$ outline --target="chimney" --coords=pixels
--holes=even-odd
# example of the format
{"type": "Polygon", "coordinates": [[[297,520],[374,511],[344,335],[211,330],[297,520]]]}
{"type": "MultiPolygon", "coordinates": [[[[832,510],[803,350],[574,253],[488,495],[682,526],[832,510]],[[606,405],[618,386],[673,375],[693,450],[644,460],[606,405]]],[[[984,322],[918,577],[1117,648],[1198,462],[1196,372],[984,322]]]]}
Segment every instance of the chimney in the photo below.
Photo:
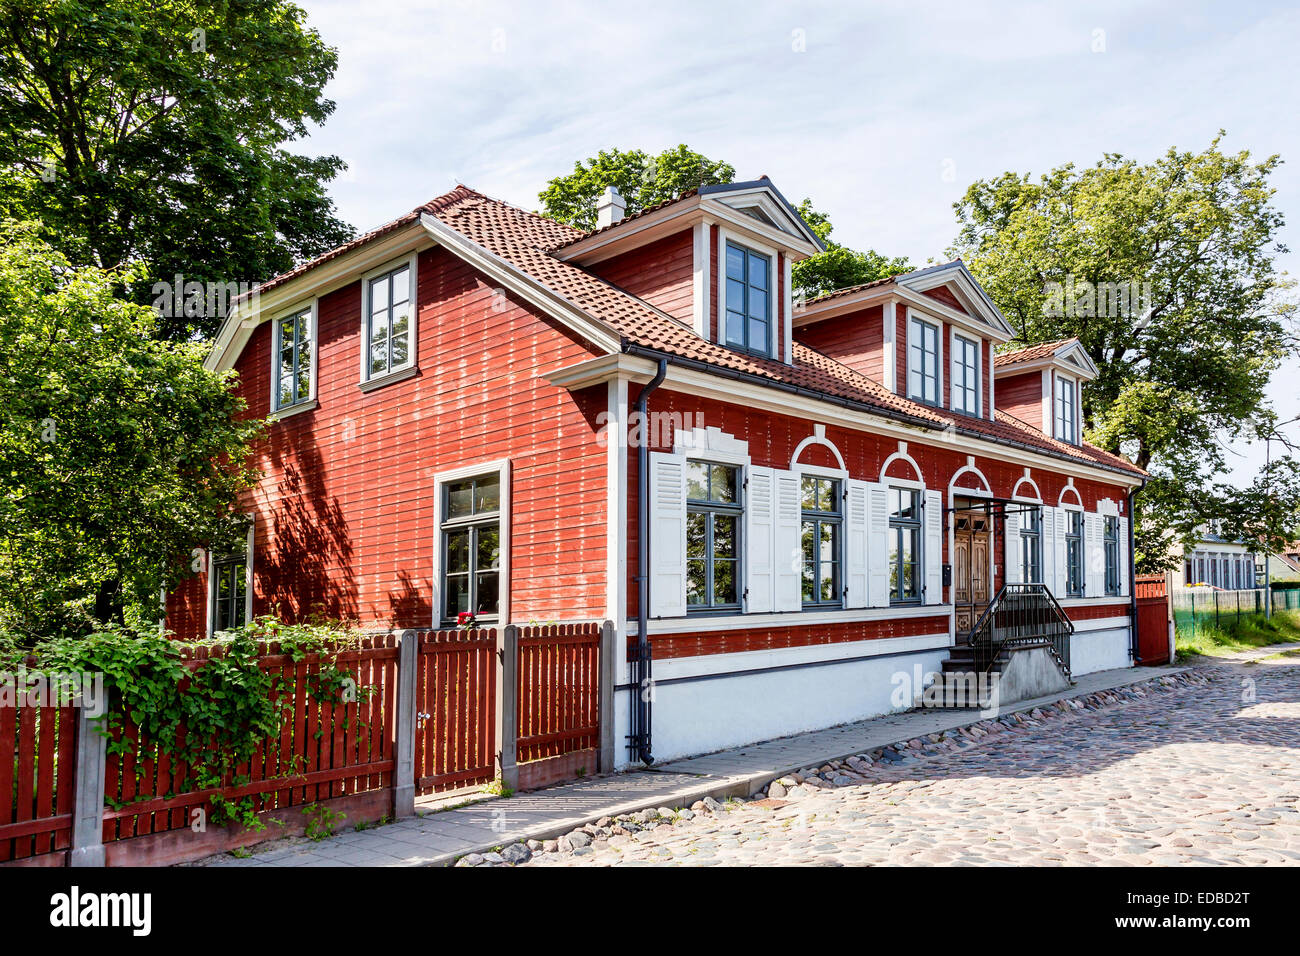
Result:
{"type": "Polygon", "coordinates": [[[606,188],[601,196],[597,206],[597,229],[612,225],[620,221],[624,216],[626,205],[618,190],[612,186],[606,188]]]}

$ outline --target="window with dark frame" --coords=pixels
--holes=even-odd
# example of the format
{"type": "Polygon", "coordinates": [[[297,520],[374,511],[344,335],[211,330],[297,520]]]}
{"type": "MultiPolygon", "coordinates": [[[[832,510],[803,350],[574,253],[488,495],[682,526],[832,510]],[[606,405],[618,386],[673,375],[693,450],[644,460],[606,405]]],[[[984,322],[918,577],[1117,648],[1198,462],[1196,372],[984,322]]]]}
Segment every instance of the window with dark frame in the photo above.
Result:
{"type": "Polygon", "coordinates": [[[1020,505],[1020,551],[1022,583],[1042,583],[1042,516],[1041,507],[1036,505],[1020,505]]]}
{"type": "Polygon", "coordinates": [[[366,379],[375,378],[410,365],[412,358],[410,336],[412,307],[410,292],[410,264],[406,263],[367,281],[368,288],[365,344],[366,354],[366,379]]]}
{"type": "Polygon", "coordinates": [[[446,483],[443,488],[442,555],[441,583],[443,595],[441,617],[444,622],[455,622],[459,613],[472,612],[479,621],[495,620],[499,612],[499,595],[501,551],[501,487],[499,473],[446,483]]]}
{"type": "Polygon", "coordinates": [[[213,631],[227,631],[246,624],[247,600],[247,558],[241,555],[223,558],[213,562],[214,598],[213,631]]]}
{"type": "Polygon", "coordinates": [[[1118,518],[1114,516],[1105,516],[1104,521],[1105,587],[1105,593],[1112,596],[1120,594],[1119,565],[1119,525],[1118,518]]]}
{"type": "Polygon", "coordinates": [[[927,404],[940,405],[939,384],[939,326],[913,316],[909,326],[908,396],[927,404]]]}
{"type": "Polygon", "coordinates": [[[742,508],[740,498],[739,468],[732,466],[691,460],[687,466],[687,611],[737,610],[741,607],[740,580],[740,544],[742,508]]]}
{"type": "Polygon", "coordinates": [[[309,400],[311,396],[312,334],[312,310],[308,308],[298,313],[280,318],[276,324],[276,348],[278,359],[275,366],[275,410],[284,409],[309,400]]]}
{"type": "Polygon", "coordinates": [[[1082,512],[1066,510],[1065,514],[1066,568],[1066,592],[1068,596],[1075,597],[1083,596],[1084,591],[1084,541],[1083,531],[1084,517],[1082,512]]]}
{"type": "Polygon", "coordinates": [[[727,345],[770,356],[772,350],[771,321],[771,258],[731,242],[726,243],[726,294],[724,326],[724,340],[727,345]]]}
{"type": "Polygon", "coordinates": [[[951,399],[952,410],[973,416],[979,416],[979,360],[978,355],[979,347],[977,343],[960,335],[954,336],[953,375],[951,399]]]}
{"type": "Polygon", "coordinates": [[[806,475],[801,478],[802,506],[801,546],[802,550],[802,601],[805,608],[839,607],[843,605],[841,578],[841,535],[843,515],[842,483],[837,479],[806,475]]]}
{"type": "Polygon", "coordinates": [[[889,514],[889,572],[891,604],[919,603],[921,599],[920,579],[921,497],[919,490],[891,487],[888,490],[889,514]]]}
{"type": "Polygon", "coordinates": [[[1075,393],[1075,384],[1073,380],[1057,377],[1057,413],[1056,418],[1058,439],[1073,444],[1078,444],[1075,393]]]}

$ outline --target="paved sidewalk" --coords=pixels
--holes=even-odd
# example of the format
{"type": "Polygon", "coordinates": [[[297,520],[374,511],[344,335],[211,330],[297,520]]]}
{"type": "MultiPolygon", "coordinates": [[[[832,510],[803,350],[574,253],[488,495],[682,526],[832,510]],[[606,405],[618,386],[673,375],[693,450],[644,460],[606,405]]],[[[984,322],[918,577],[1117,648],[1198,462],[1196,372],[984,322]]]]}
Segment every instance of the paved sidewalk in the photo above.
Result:
{"type": "MultiPolygon", "coordinates": [[[[981,718],[977,711],[929,710],[887,716],[657,765],[654,769],[607,775],[501,799],[489,799],[358,832],[350,831],[316,842],[299,839],[266,844],[244,860],[225,855],[205,861],[214,866],[310,866],[451,865],[458,857],[527,839],[549,840],[604,817],[661,807],[685,807],[708,796],[718,799],[752,794],[778,776],[903,740],[964,726],[981,718]]],[[[1065,692],[1022,702],[1004,709],[1003,714],[1025,711],[1068,697],[1082,696],[1182,672],[1186,667],[1135,667],[1086,675],[1065,692]]]]}

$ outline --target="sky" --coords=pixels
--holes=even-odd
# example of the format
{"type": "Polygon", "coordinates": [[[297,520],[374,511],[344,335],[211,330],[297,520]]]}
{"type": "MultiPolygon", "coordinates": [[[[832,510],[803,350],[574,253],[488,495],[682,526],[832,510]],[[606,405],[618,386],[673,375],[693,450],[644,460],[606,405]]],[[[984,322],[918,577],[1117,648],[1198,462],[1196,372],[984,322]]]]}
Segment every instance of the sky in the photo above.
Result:
{"type": "MultiPolygon", "coordinates": [[[[659,150],[681,143],[734,166],[739,180],[768,175],[793,203],[807,196],[832,218],[836,241],[913,261],[942,260],[958,229],[952,207],[970,183],[1011,170],[1036,176],[1062,164],[1090,165],[1108,151],[1149,162],[1172,146],[1199,152],[1223,129],[1221,149],[1286,160],[1273,179],[1276,205],[1289,220],[1280,241],[1300,249],[1300,85],[1296,76],[1300,7],[1263,3],[920,3],[676,2],[472,2],[468,0],[299,0],[312,24],[339,53],[338,71],[325,93],[338,104],[334,115],[296,148],[341,156],[350,167],[329,189],[343,218],[364,231],[460,184],[533,210],[544,182],[604,148],[659,150]]],[[[1300,416],[1300,363],[1294,355],[1272,381],[1268,396],[1282,419],[1300,416]]],[[[1247,483],[1264,460],[1264,446],[1237,443],[1228,456],[1234,482],[1247,483]]],[[[1281,270],[1300,272],[1296,251],[1278,255],[1281,270]]],[[[1300,421],[1284,431],[1300,441],[1300,421]]]]}

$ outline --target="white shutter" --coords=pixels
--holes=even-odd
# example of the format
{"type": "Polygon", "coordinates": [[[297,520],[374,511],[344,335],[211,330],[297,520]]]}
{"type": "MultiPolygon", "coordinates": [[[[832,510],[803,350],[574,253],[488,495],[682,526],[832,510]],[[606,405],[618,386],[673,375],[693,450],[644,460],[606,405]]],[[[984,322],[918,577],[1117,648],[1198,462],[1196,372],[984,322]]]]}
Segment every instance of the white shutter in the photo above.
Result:
{"type": "Polygon", "coordinates": [[[1069,513],[1064,507],[1045,509],[1051,516],[1051,537],[1052,571],[1051,576],[1046,578],[1055,597],[1060,598],[1068,595],[1068,561],[1067,532],[1069,513]]]}
{"type": "Polygon", "coordinates": [[[846,545],[845,565],[846,571],[846,587],[845,606],[849,608],[860,608],[868,606],[868,554],[869,550],[868,513],[869,483],[849,478],[846,482],[846,513],[845,517],[846,545]]]}
{"type": "Polygon", "coordinates": [[[774,569],[775,577],[774,611],[797,611],[802,608],[801,585],[802,555],[800,544],[801,502],[799,473],[792,471],[775,471],[774,569]]]}
{"type": "Polygon", "coordinates": [[[650,458],[650,517],[649,538],[650,560],[650,597],[648,613],[654,617],[678,617],[686,614],[686,496],[684,459],[669,454],[651,453],[650,458]]]}
{"type": "Polygon", "coordinates": [[[867,530],[868,590],[868,606],[873,607],[886,607],[890,604],[888,537],[889,528],[888,499],[888,487],[879,483],[868,483],[868,526],[867,530]]]}
{"type": "Polygon", "coordinates": [[[924,495],[924,540],[922,556],[924,567],[924,604],[943,604],[942,573],[942,543],[943,527],[942,494],[936,491],[926,491],[924,495]]]}
{"type": "Polygon", "coordinates": [[[1006,506],[1004,530],[1005,544],[1004,569],[1004,583],[1009,584],[1021,583],[1020,539],[1019,533],[1022,514],[1017,510],[1023,506],[1015,502],[1006,506]]]}
{"type": "Polygon", "coordinates": [[[1119,594],[1127,596],[1129,592],[1129,558],[1128,519],[1121,517],[1117,523],[1117,548],[1119,580],[1119,594]]]}
{"type": "Polygon", "coordinates": [[[1085,513],[1084,520],[1085,572],[1085,597],[1095,597],[1104,595],[1105,561],[1102,525],[1102,516],[1095,513],[1085,513]]]}
{"type": "Polygon", "coordinates": [[[747,594],[745,607],[748,612],[769,612],[773,610],[775,589],[774,570],[775,540],[774,504],[775,492],[774,488],[775,476],[772,468],[748,466],[745,517],[745,587],[747,594]]]}

